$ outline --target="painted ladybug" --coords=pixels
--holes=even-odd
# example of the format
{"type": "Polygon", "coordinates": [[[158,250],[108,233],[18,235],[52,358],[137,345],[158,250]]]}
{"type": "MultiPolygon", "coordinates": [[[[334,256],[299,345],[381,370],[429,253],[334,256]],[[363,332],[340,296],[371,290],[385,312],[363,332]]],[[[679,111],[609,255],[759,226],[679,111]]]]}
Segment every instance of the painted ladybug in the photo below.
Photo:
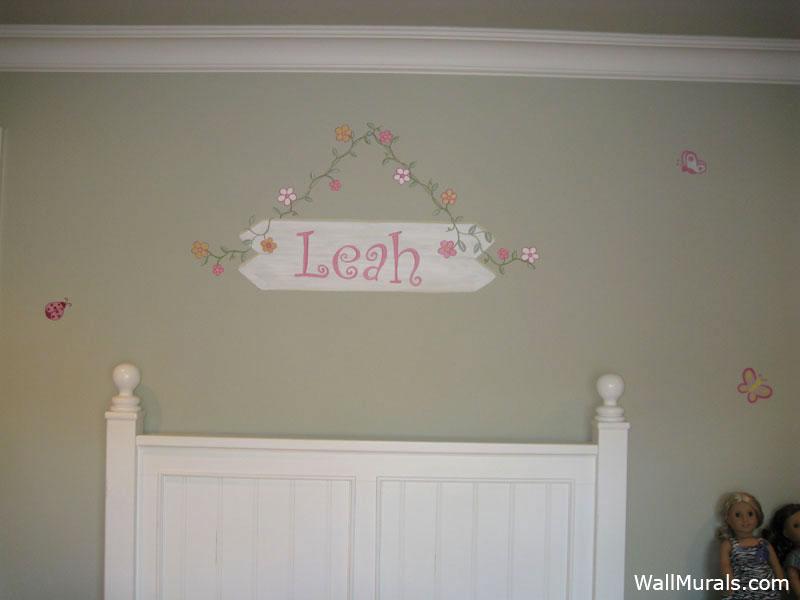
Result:
{"type": "Polygon", "coordinates": [[[63,302],[51,302],[46,305],[45,310],[45,314],[49,320],[58,320],[62,318],[66,307],[73,305],[68,301],[68,298],[65,298],[63,302]]]}

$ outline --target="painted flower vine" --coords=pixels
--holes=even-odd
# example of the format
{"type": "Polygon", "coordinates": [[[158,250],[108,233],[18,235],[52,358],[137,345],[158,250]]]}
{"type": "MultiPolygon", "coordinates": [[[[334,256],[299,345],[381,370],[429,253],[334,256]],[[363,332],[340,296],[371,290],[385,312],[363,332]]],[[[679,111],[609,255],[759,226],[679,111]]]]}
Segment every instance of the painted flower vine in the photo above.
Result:
{"type": "Polygon", "coordinates": [[[461,224],[463,217],[454,213],[454,209],[458,195],[454,189],[448,187],[442,192],[438,192],[440,185],[430,178],[426,184],[416,173],[416,161],[406,162],[395,153],[395,144],[401,139],[391,131],[367,122],[366,132],[358,136],[347,123],[336,127],[334,131],[336,142],[348,144],[343,148],[332,148],[333,159],[324,172],[318,174],[310,173],[307,187],[301,192],[293,185],[279,188],[275,197],[278,206],[274,206],[265,231],[257,232],[252,229],[256,219],[254,215],[249,219],[248,229],[254,236],[244,241],[245,249],[230,249],[220,245],[220,253],[212,252],[207,242],[195,241],[191,249],[192,254],[204,265],[214,258],[213,274],[221,275],[224,270],[221,265],[222,260],[234,260],[237,256],[243,262],[258,241],[264,253],[280,252],[278,246],[268,234],[273,220],[299,216],[298,202],[312,202],[311,193],[320,181],[328,180],[328,188],[333,191],[340,191],[343,183],[333,175],[339,172],[339,165],[344,159],[357,157],[355,149],[361,144],[378,146],[384,153],[382,165],[391,165],[394,169],[392,176],[395,182],[402,185],[408,183],[409,188],[421,188],[434,204],[433,216],[445,215],[451,224],[447,231],[455,232],[456,240],[442,240],[438,253],[446,259],[456,255],[458,251],[467,252],[468,243],[476,255],[487,265],[491,264],[502,275],[508,265],[517,262],[535,268],[534,264],[540,257],[539,252],[535,246],[522,247],[521,252],[504,248],[498,250],[496,258],[489,253],[483,244],[490,244],[493,238],[491,232],[479,230],[477,225],[466,226],[461,224]]]}

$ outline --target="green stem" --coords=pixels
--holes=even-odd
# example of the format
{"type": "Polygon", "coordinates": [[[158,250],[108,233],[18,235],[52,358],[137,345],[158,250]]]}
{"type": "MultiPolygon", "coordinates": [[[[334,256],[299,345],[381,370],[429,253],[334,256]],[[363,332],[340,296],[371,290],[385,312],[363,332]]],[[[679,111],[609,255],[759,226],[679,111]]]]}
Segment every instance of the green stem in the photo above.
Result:
{"type": "Polygon", "coordinates": [[[223,251],[222,255],[215,254],[209,250],[207,251],[209,255],[217,259],[215,263],[217,265],[219,265],[221,261],[228,257],[230,255],[240,254],[244,256],[250,251],[250,248],[243,250],[231,250],[223,251]]]}
{"type": "MultiPolygon", "coordinates": [[[[333,179],[331,175],[340,161],[349,156],[355,157],[353,150],[360,142],[365,140],[371,133],[367,133],[357,138],[353,138],[349,147],[345,153],[341,154],[337,154],[326,171],[322,174],[312,178],[306,190],[302,196],[298,196],[284,211],[278,211],[278,218],[282,219],[286,216],[300,216],[294,207],[297,202],[308,199],[315,185],[321,180],[325,178],[333,179]]],[[[265,240],[270,229],[272,221],[275,217],[269,217],[266,230],[262,234],[258,234],[250,228],[248,229],[254,236],[253,240],[259,237],[265,240]]]]}
{"type": "MultiPolygon", "coordinates": [[[[387,158],[396,163],[409,170],[410,180],[417,185],[419,185],[427,192],[438,212],[445,212],[450,220],[452,225],[451,231],[455,231],[457,235],[457,239],[455,245],[462,243],[462,236],[471,236],[479,244],[478,258],[482,254],[487,257],[495,266],[501,266],[484,249],[481,241],[476,233],[463,232],[459,229],[457,218],[452,213],[448,205],[441,203],[436,199],[435,192],[432,186],[424,183],[414,174],[410,165],[400,160],[395,154],[390,141],[388,144],[380,142],[379,138],[375,136],[379,143],[387,152],[387,158]]],[[[465,246],[467,242],[463,242],[465,246]]]]}

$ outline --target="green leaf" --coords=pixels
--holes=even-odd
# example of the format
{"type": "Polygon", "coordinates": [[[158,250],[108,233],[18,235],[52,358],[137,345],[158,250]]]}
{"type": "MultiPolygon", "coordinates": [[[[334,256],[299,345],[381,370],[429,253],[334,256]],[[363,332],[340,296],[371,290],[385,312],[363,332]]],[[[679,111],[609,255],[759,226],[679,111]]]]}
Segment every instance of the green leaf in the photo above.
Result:
{"type": "Polygon", "coordinates": [[[249,225],[251,225],[253,224],[255,220],[255,216],[254,215],[250,217],[249,221],[249,225]]]}
{"type": "Polygon", "coordinates": [[[246,246],[251,246],[254,240],[252,239],[245,239],[242,243],[246,246]]]}
{"type": "Polygon", "coordinates": [[[415,167],[416,165],[416,161],[412,161],[409,165],[408,168],[411,169],[415,167]]]}
{"type": "Polygon", "coordinates": [[[280,210],[276,207],[273,207],[273,210],[276,214],[281,215],[281,214],[280,210]]]}
{"type": "Polygon", "coordinates": [[[484,232],[484,236],[487,242],[490,243],[491,243],[493,238],[491,233],[489,232],[484,232]]]}
{"type": "Polygon", "coordinates": [[[468,233],[470,234],[474,234],[475,231],[477,226],[473,224],[469,229],[468,233]]]}
{"type": "Polygon", "coordinates": [[[439,188],[439,184],[438,183],[434,183],[431,187],[432,192],[434,192],[439,188]]]}
{"type": "Polygon", "coordinates": [[[312,202],[313,201],[311,197],[309,196],[305,197],[304,200],[308,202],[312,202]]]}
{"type": "Polygon", "coordinates": [[[480,252],[481,247],[480,244],[481,243],[476,243],[476,245],[474,247],[473,252],[476,253],[480,252]]]}
{"type": "Polygon", "coordinates": [[[498,267],[499,273],[502,275],[506,274],[505,273],[504,267],[502,265],[498,267]]]}
{"type": "Polygon", "coordinates": [[[436,216],[441,213],[442,209],[437,209],[433,212],[433,216],[436,216]]]}
{"type": "Polygon", "coordinates": [[[247,252],[243,252],[241,255],[241,262],[244,262],[245,260],[245,256],[247,252]]]}
{"type": "Polygon", "coordinates": [[[368,128],[374,130],[375,128],[374,124],[369,122],[367,124],[368,128]]]}
{"type": "Polygon", "coordinates": [[[392,160],[391,157],[387,157],[382,161],[382,165],[385,165],[392,160]]]}
{"type": "Polygon", "coordinates": [[[366,136],[365,141],[368,145],[372,145],[370,144],[372,143],[369,137],[367,137],[366,136]]]}
{"type": "Polygon", "coordinates": [[[390,142],[389,143],[390,146],[394,143],[400,140],[399,136],[394,136],[390,142]]]}
{"type": "Polygon", "coordinates": [[[459,240],[457,246],[458,244],[458,248],[463,252],[467,251],[466,250],[466,246],[465,243],[461,240],[459,240]]]}
{"type": "Polygon", "coordinates": [[[463,217],[461,216],[459,216],[455,218],[455,222],[459,222],[463,220],[463,217]]]}
{"type": "Polygon", "coordinates": [[[414,188],[416,185],[416,181],[411,181],[409,188],[410,186],[410,188],[414,188]]]}
{"type": "Polygon", "coordinates": [[[202,259],[201,265],[206,265],[210,257],[206,256],[202,259]]]}
{"type": "Polygon", "coordinates": [[[224,246],[221,246],[221,250],[226,254],[230,252],[230,250],[224,246]]]}
{"type": "Polygon", "coordinates": [[[512,253],[512,260],[513,260],[517,259],[518,255],[517,251],[515,249],[512,253]]]}
{"type": "Polygon", "coordinates": [[[337,157],[339,156],[337,151],[334,147],[334,149],[332,149],[333,154],[336,158],[337,157]]]}
{"type": "Polygon", "coordinates": [[[357,154],[353,152],[349,153],[354,157],[357,157],[357,154]]]}

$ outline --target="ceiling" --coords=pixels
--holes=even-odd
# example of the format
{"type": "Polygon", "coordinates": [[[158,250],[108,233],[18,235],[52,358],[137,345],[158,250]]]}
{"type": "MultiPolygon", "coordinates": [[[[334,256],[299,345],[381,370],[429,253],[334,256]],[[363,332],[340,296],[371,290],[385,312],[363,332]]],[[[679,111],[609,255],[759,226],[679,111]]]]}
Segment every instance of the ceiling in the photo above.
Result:
{"type": "Polygon", "coordinates": [[[0,0],[0,24],[102,25],[328,25],[433,26],[511,28],[650,34],[667,34],[800,39],[800,0],[17,0],[16,0],[0,0]]]}

